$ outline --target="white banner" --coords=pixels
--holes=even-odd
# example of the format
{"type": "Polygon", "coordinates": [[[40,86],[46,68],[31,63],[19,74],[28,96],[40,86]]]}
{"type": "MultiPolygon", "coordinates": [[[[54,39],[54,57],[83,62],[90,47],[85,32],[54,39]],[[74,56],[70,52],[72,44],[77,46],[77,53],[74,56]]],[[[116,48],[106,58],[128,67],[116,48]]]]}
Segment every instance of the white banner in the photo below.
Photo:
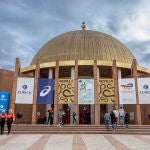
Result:
{"type": "Polygon", "coordinates": [[[16,96],[16,100],[15,103],[28,104],[32,104],[33,102],[33,96],[34,82],[34,78],[26,78],[18,77],[17,84],[16,96]]]}
{"type": "Polygon", "coordinates": [[[124,79],[118,79],[119,87],[119,98],[120,104],[136,104],[136,96],[135,87],[135,83],[134,78],[128,78],[124,79]]]}
{"type": "Polygon", "coordinates": [[[150,104],[150,78],[139,78],[137,79],[138,83],[138,90],[139,100],[139,104],[150,104]]]}

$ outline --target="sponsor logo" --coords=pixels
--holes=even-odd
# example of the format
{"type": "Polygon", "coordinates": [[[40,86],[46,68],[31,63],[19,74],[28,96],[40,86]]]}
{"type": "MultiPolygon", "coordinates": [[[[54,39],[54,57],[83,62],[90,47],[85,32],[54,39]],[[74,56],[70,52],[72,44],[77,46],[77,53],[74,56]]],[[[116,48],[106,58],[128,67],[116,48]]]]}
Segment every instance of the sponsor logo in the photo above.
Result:
{"type": "Polygon", "coordinates": [[[27,91],[28,87],[27,85],[23,85],[22,88],[24,90],[20,90],[16,93],[21,94],[32,94],[32,91],[28,90],[27,91]]]}
{"type": "Polygon", "coordinates": [[[144,86],[143,84],[143,88],[146,90],[150,88],[149,87],[146,83],[144,86]]]}
{"type": "Polygon", "coordinates": [[[22,87],[25,91],[28,87],[27,85],[23,85],[22,87]]]}
{"type": "Polygon", "coordinates": [[[143,91],[139,91],[139,94],[150,94],[150,91],[147,89],[149,89],[149,85],[145,84],[143,86],[144,91],[143,89],[143,91]]]}
{"type": "Polygon", "coordinates": [[[130,90],[133,86],[133,84],[131,83],[127,83],[129,84],[121,84],[121,87],[125,89],[129,89],[130,90]]]}
{"type": "Polygon", "coordinates": [[[5,97],[5,95],[1,95],[1,99],[4,99],[5,97]]]}
{"type": "Polygon", "coordinates": [[[51,86],[45,86],[43,90],[40,92],[40,96],[43,97],[47,95],[50,91],[51,90],[51,86]]]}
{"type": "Polygon", "coordinates": [[[0,109],[3,109],[5,107],[2,105],[0,105],[0,109]]]}

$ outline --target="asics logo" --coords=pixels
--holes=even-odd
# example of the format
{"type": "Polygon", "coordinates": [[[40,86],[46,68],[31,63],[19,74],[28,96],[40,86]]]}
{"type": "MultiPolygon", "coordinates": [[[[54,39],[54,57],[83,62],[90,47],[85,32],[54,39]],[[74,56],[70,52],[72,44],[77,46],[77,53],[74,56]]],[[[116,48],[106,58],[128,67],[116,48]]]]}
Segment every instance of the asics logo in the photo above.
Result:
{"type": "Polygon", "coordinates": [[[42,97],[47,95],[50,91],[51,90],[51,86],[45,86],[43,90],[40,92],[40,96],[42,97]]]}

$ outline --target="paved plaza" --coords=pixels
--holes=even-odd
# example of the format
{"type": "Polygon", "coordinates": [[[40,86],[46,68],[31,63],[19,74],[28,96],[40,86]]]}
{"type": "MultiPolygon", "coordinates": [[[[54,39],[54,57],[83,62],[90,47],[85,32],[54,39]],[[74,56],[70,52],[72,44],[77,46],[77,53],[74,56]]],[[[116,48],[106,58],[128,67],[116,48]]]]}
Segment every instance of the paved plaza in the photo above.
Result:
{"type": "Polygon", "coordinates": [[[0,150],[149,150],[150,148],[150,135],[133,135],[113,134],[63,134],[14,134],[9,135],[5,134],[4,135],[0,135],[0,150]]]}

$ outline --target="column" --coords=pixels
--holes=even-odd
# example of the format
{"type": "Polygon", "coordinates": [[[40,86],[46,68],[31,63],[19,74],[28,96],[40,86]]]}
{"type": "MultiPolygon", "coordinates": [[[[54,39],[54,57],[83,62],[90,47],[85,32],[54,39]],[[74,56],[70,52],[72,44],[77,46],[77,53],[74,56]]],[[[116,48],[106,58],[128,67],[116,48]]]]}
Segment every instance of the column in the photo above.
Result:
{"type": "Polygon", "coordinates": [[[141,113],[141,107],[139,103],[138,89],[137,80],[137,63],[136,59],[133,59],[132,66],[132,67],[133,76],[135,80],[135,84],[136,98],[136,124],[141,125],[142,124],[141,113]]]}
{"type": "Polygon", "coordinates": [[[36,124],[36,120],[37,114],[36,115],[37,111],[37,102],[36,104],[37,100],[37,91],[38,83],[38,79],[40,76],[40,64],[39,60],[36,60],[36,65],[34,79],[34,89],[33,98],[32,113],[32,124],[36,124]]]}
{"type": "Polygon", "coordinates": [[[94,118],[95,122],[95,125],[98,125],[99,123],[99,118],[98,113],[99,115],[99,111],[98,107],[99,109],[98,96],[98,86],[97,81],[98,83],[97,78],[97,60],[94,60],[93,72],[94,76],[94,99],[95,113],[95,120],[94,118]]]}
{"type": "Polygon", "coordinates": [[[16,58],[15,69],[13,82],[12,93],[11,99],[10,102],[10,107],[13,111],[15,114],[15,105],[16,95],[17,83],[17,79],[20,73],[20,67],[21,69],[20,62],[19,58],[16,58]]]}
{"type": "Polygon", "coordinates": [[[112,69],[112,77],[114,80],[115,94],[115,107],[118,111],[119,107],[119,94],[118,89],[119,91],[118,84],[118,74],[120,74],[119,77],[121,74],[120,75],[121,71],[122,70],[117,71],[116,60],[113,60],[112,69]]]}
{"type": "Polygon", "coordinates": [[[75,100],[74,104],[73,111],[76,112],[77,116],[77,124],[79,124],[79,111],[78,98],[78,60],[75,60],[75,69],[74,74],[75,72],[74,76],[74,80],[75,86],[74,84],[75,88],[75,100]]]}
{"type": "Polygon", "coordinates": [[[58,122],[57,121],[58,105],[58,86],[59,72],[59,61],[56,61],[55,72],[55,84],[54,88],[55,86],[54,100],[54,123],[58,122]]]}

